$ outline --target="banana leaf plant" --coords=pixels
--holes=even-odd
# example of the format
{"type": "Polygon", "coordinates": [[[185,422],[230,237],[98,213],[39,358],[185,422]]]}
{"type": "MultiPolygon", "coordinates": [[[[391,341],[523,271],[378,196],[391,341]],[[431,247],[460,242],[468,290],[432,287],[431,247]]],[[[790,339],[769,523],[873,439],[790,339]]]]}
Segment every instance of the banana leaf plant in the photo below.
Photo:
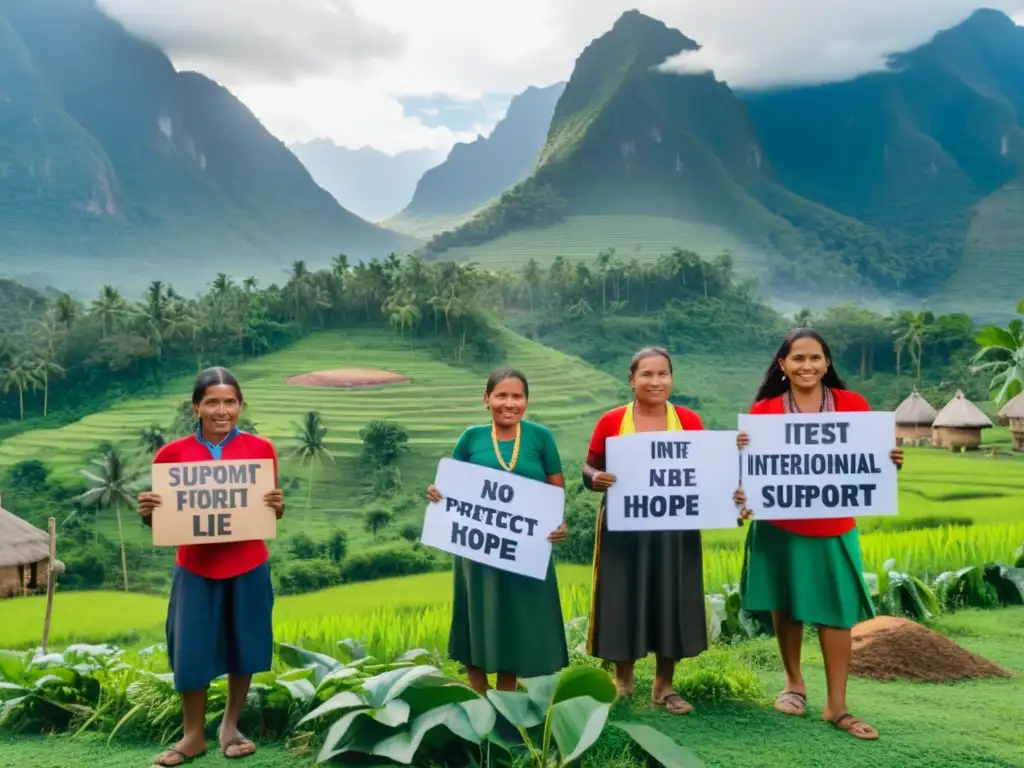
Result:
{"type": "MultiPolygon", "coordinates": [[[[525,691],[487,691],[487,698],[502,717],[514,726],[521,736],[528,752],[531,768],[564,768],[576,761],[598,740],[608,724],[609,711],[616,698],[615,685],[604,671],[591,667],[580,666],[568,668],[555,675],[522,680],[525,691]]],[[[704,765],[696,756],[657,730],[637,723],[610,723],[611,727],[620,730],[630,736],[634,742],[666,768],[697,768],[704,765]]],[[[494,732],[489,739],[514,752],[513,747],[494,732]]]]}
{"type": "Polygon", "coordinates": [[[918,620],[931,618],[941,613],[942,607],[934,591],[920,579],[907,573],[894,571],[896,561],[890,560],[883,564],[883,575],[879,576],[879,584],[880,602],[885,612],[891,615],[904,615],[918,620]]]}

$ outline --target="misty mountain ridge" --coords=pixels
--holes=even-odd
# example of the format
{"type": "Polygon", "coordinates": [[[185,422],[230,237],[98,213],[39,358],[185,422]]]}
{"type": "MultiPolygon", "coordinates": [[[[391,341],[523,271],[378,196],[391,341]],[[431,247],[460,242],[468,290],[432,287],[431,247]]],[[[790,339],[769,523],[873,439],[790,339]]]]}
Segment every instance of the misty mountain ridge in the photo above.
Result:
{"type": "Polygon", "coordinates": [[[304,165],[318,185],[330,192],[342,207],[370,221],[379,221],[403,209],[411,200],[417,184],[424,173],[445,160],[445,153],[427,148],[405,151],[390,155],[368,146],[356,149],[339,146],[329,139],[320,138],[292,144],[288,147],[304,165]]]}
{"type": "Polygon", "coordinates": [[[384,223],[401,231],[416,232],[415,222],[423,221],[464,218],[530,174],[543,147],[556,104],[565,87],[564,81],[545,87],[532,86],[511,99],[507,112],[487,137],[480,136],[472,142],[456,143],[443,163],[426,171],[417,184],[412,198],[404,210],[384,223]]]}
{"type": "Polygon", "coordinates": [[[410,249],[415,241],[372,225],[340,207],[283,144],[264,129],[252,113],[226,89],[198,73],[178,72],[158,47],[133,37],[89,0],[0,0],[0,166],[8,193],[0,203],[0,224],[5,232],[0,251],[5,273],[36,284],[65,281],[70,272],[86,286],[111,281],[137,286],[151,279],[173,279],[184,287],[202,285],[218,271],[250,274],[266,281],[281,279],[294,259],[324,264],[341,251],[357,259],[410,249]]]}
{"type": "MultiPolygon", "coordinates": [[[[992,242],[994,232],[973,232],[978,205],[1020,177],[1024,135],[1020,117],[1024,99],[1024,31],[1001,12],[982,10],[917,49],[892,56],[892,70],[827,85],[734,92],[710,72],[671,74],[655,71],[666,59],[700,46],[681,32],[634,10],[628,12],[583,50],[554,112],[547,138],[533,173],[462,226],[436,236],[426,249],[435,258],[478,258],[488,249],[501,249],[502,237],[538,243],[544,231],[559,232],[577,217],[607,217],[609,227],[623,226],[618,217],[655,215],[734,233],[750,246],[737,260],[773,283],[775,290],[799,290],[799,285],[934,295],[949,291],[950,278],[976,257],[972,243],[992,242]]],[[[1024,292],[1024,273],[1017,258],[1011,290],[1024,292]]]]}

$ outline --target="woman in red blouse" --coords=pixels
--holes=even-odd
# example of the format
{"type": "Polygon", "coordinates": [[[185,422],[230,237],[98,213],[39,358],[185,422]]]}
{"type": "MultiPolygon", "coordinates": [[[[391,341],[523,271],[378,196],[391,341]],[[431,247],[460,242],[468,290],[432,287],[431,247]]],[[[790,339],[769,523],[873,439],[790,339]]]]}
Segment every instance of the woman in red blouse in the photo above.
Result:
{"type": "MultiPolygon", "coordinates": [[[[678,716],[688,714],[694,707],[671,688],[676,661],[698,655],[708,647],[703,576],[701,531],[609,532],[605,517],[605,501],[602,497],[596,525],[593,590],[588,642],[589,654],[615,663],[617,691],[623,696],[632,695],[634,662],[654,652],[657,663],[652,695],[655,704],[678,716]]],[[[631,361],[629,381],[634,393],[634,401],[606,412],[595,426],[583,472],[585,486],[602,494],[617,481],[614,475],[605,471],[605,441],[616,436],[636,433],[704,429],[698,414],[669,402],[674,386],[672,361],[664,348],[641,349],[631,361]]]]}
{"type": "MultiPolygon", "coordinates": [[[[741,585],[743,609],[753,612],[770,611],[786,674],[786,685],[774,706],[784,714],[803,715],[807,706],[806,689],[800,664],[804,622],[816,625],[826,667],[827,701],[822,718],[859,739],[878,739],[877,730],[848,713],[846,694],[852,648],[851,627],[876,615],[864,579],[858,532],[853,518],[761,521],[752,523],[747,537],[741,585]]],[[[870,411],[870,406],[861,395],[848,390],[833,366],[830,349],[819,333],[806,327],[791,331],[776,354],[757,393],[751,414],[773,414],[870,411]]],[[[889,456],[898,468],[902,466],[903,454],[897,447],[889,456]]],[[[740,432],[737,443],[741,450],[750,443],[747,434],[740,432]]],[[[745,506],[745,495],[741,490],[736,493],[736,503],[745,506]]],[[[748,518],[753,514],[744,507],[741,517],[748,518]]]]}
{"type": "MultiPolygon", "coordinates": [[[[205,753],[205,713],[207,690],[213,680],[227,673],[229,694],[219,734],[220,749],[227,758],[242,758],[255,752],[255,744],[240,733],[238,724],[253,674],[271,669],[273,651],[272,614],[274,598],[265,541],[242,541],[180,546],[177,551],[166,626],[168,655],[176,689],[182,696],[184,733],[180,742],[157,757],[155,766],[179,766],[205,753]]],[[[191,398],[198,425],[195,434],[166,444],[155,456],[154,464],[217,460],[266,459],[273,461],[277,484],[277,456],[271,441],[239,430],[237,424],[243,403],[240,385],[225,368],[209,368],[198,375],[191,398]]],[[[149,492],[140,494],[138,509],[147,525],[152,525],[152,511],[161,504],[159,495],[149,492]]],[[[283,492],[275,487],[264,499],[280,520],[284,514],[283,492]]]]}

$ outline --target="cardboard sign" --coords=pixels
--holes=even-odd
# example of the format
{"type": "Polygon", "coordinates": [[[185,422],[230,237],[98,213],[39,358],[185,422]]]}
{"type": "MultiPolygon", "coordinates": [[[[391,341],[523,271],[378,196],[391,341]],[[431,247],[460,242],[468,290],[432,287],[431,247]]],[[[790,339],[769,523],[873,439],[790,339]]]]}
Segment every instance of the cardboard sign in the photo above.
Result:
{"type": "Polygon", "coordinates": [[[614,437],[606,441],[607,472],[616,475],[616,482],[606,493],[606,518],[609,531],[669,531],[735,528],[737,515],[732,496],[738,485],[736,469],[736,431],[700,430],[698,431],[646,432],[614,437]]]}
{"type": "Polygon", "coordinates": [[[499,569],[542,580],[546,578],[552,546],[546,537],[562,524],[564,513],[564,489],[513,474],[443,457],[440,462],[434,484],[443,497],[441,502],[427,505],[421,540],[426,545],[499,569]]]}
{"type": "Polygon", "coordinates": [[[747,505],[759,520],[788,520],[893,515],[898,511],[897,469],[888,456],[896,445],[894,412],[839,412],[775,415],[739,415],[739,429],[748,433],[749,444],[742,452],[742,485],[747,495],[747,505]]]}
{"type": "Polygon", "coordinates": [[[273,460],[250,460],[191,462],[153,464],[152,469],[152,491],[160,496],[162,504],[152,512],[153,546],[171,546],[275,539],[277,532],[277,521],[273,509],[264,503],[263,497],[275,487],[273,460]]]}

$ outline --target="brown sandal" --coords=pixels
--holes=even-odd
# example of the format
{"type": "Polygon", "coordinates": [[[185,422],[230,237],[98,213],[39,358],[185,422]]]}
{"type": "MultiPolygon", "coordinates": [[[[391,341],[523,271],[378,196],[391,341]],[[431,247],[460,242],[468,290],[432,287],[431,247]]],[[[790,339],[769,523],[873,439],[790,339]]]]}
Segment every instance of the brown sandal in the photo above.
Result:
{"type": "Polygon", "coordinates": [[[838,729],[850,734],[859,739],[866,740],[878,740],[878,731],[871,726],[859,720],[848,713],[844,713],[834,720],[828,721],[838,729]]]}
{"type": "Polygon", "coordinates": [[[685,715],[693,712],[694,707],[675,691],[669,691],[653,699],[655,705],[663,707],[670,713],[676,715],[685,715]]]}
{"type": "Polygon", "coordinates": [[[165,750],[154,759],[153,766],[158,766],[162,768],[175,768],[178,766],[189,764],[198,758],[206,754],[205,750],[195,755],[190,756],[178,748],[173,747],[165,750]],[[178,762],[166,762],[171,755],[178,755],[182,759],[178,762]]]}
{"type": "Polygon", "coordinates": [[[784,714],[795,716],[802,716],[806,714],[806,710],[807,700],[805,695],[795,691],[783,691],[777,698],[774,706],[776,710],[784,714]]]}
{"type": "Polygon", "coordinates": [[[229,759],[241,759],[255,754],[256,750],[255,744],[249,739],[239,735],[227,743],[221,746],[221,750],[225,757],[229,759]],[[247,746],[251,747],[249,751],[233,754],[229,754],[228,750],[234,747],[245,747],[247,746]]]}

